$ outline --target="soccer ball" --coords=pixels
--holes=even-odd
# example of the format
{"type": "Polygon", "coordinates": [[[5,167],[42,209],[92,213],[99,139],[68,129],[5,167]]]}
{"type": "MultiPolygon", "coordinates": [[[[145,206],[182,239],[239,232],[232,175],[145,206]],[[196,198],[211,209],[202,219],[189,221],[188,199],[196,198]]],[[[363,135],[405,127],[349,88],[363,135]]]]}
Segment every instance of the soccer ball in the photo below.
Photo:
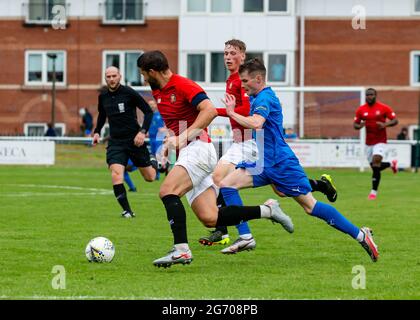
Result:
{"type": "Polygon", "coordinates": [[[104,237],[97,237],[89,241],[86,247],[85,252],[86,257],[89,262],[97,262],[101,263],[104,262],[108,262],[108,263],[112,261],[115,253],[115,248],[112,242],[108,239],[104,237]]]}

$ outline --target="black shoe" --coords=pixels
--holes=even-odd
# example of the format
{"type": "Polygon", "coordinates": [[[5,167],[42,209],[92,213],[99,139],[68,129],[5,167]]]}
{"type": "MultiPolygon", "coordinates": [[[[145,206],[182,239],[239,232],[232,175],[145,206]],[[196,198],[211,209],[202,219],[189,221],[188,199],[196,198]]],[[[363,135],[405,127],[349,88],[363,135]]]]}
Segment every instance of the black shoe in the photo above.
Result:
{"type": "Polygon", "coordinates": [[[224,236],[222,232],[218,230],[215,230],[210,232],[210,235],[202,237],[199,239],[199,243],[205,246],[212,246],[210,245],[220,244],[225,245],[229,243],[230,242],[230,238],[228,236],[226,237],[222,237],[224,236]]]}
{"type": "Polygon", "coordinates": [[[323,181],[326,185],[326,190],[324,193],[327,197],[327,199],[331,202],[335,202],[337,199],[337,195],[338,197],[337,191],[332,181],[332,180],[331,176],[327,174],[323,174],[321,177],[321,181],[323,181]]]}

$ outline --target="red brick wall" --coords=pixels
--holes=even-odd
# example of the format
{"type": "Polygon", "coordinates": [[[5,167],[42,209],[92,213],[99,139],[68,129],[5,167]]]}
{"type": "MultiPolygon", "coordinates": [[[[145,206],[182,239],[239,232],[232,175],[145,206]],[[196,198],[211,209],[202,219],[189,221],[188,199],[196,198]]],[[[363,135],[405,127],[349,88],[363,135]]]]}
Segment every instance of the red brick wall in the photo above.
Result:
{"type": "MultiPolygon", "coordinates": [[[[417,123],[417,119],[420,89],[410,88],[410,51],[415,50],[420,50],[420,20],[394,20],[382,21],[367,20],[367,30],[352,30],[351,19],[346,20],[306,20],[305,57],[305,85],[310,86],[372,86],[378,88],[378,99],[394,108],[400,121],[400,126],[388,129],[389,137],[395,137],[402,127],[417,123]]],[[[352,119],[346,122],[343,118],[343,112],[347,115],[348,109],[328,107],[328,117],[335,120],[330,122],[325,117],[325,123],[331,123],[322,128],[322,135],[327,137],[350,136],[355,135],[352,126],[352,119]]],[[[319,121],[313,115],[314,111],[309,111],[305,121],[307,125],[315,127],[319,121]]],[[[359,105],[355,104],[353,107],[354,111],[359,105]]]]}
{"type": "Polygon", "coordinates": [[[67,88],[57,90],[56,121],[66,123],[68,131],[78,132],[80,119],[78,115],[78,109],[82,107],[91,106],[90,110],[96,119],[97,89],[101,87],[102,77],[102,50],[154,50],[158,49],[164,52],[168,57],[171,68],[176,72],[178,68],[178,19],[171,19],[147,20],[146,25],[136,26],[102,26],[99,20],[79,20],[72,19],[65,30],[55,30],[50,27],[45,28],[40,26],[24,26],[22,21],[0,21],[0,93],[0,134],[23,134],[23,122],[49,122],[51,115],[51,89],[29,89],[24,86],[25,60],[25,50],[65,50],[67,54],[67,88]],[[89,85],[89,89],[68,89],[69,85],[89,85]],[[12,85],[14,89],[7,89],[4,85],[12,85]]]}

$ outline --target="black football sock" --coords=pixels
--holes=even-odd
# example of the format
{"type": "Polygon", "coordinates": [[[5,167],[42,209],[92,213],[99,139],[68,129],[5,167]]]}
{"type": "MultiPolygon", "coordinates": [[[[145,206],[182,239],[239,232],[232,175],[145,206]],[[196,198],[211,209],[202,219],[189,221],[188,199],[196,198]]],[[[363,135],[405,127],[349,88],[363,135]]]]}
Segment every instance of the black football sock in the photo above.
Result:
{"type": "Polygon", "coordinates": [[[380,171],[384,170],[390,167],[392,165],[388,162],[381,162],[380,171]]]}
{"type": "Polygon", "coordinates": [[[230,206],[219,208],[217,221],[216,226],[226,226],[237,225],[245,221],[256,219],[261,219],[261,210],[260,206],[236,206],[232,205],[234,206],[230,206]]]}
{"type": "Polygon", "coordinates": [[[379,167],[372,167],[373,172],[372,177],[372,189],[376,191],[378,190],[379,182],[380,184],[381,174],[381,168],[379,167]]]}
{"type": "Polygon", "coordinates": [[[186,218],[186,212],[184,207],[179,196],[171,194],[165,196],[161,199],[165,207],[167,215],[167,218],[170,224],[174,239],[174,244],[188,243],[187,235],[186,218]]]}
{"type": "Polygon", "coordinates": [[[118,185],[113,185],[114,194],[117,200],[124,211],[127,211],[132,212],[129,204],[127,196],[125,186],[124,188],[124,184],[116,184],[118,185]]]}
{"type": "Polygon", "coordinates": [[[150,155],[150,162],[153,169],[155,169],[156,173],[155,177],[156,176],[158,176],[159,170],[158,162],[157,161],[155,157],[156,156],[150,155]]]}
{"type": "MultiPolygon", "coordinates": [[[[223,197],[222,193],[220,192],[217,199],[217,205],[219,208],[227,206],[226,205],[226,204],[223,197]]],[[[220,231],[224,235],[228,234],[228,230],[227,226],[217,226],[215,230],[216,231],[220,231]]]]}

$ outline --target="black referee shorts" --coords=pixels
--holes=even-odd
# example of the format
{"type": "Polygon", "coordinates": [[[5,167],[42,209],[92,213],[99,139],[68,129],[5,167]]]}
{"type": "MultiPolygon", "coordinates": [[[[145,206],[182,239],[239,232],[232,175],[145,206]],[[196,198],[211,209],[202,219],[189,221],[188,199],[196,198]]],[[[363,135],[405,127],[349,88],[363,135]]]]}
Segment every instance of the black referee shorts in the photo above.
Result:
{"type": "Polygon", "coordinates": [[[151,165],[150,154],[146,143],[139,147],[135,146],[133,139],[122,140],[118,139],[110,139],[108,143],[107,150],[107,162],[108,166],[115,164],[120,164],[126,166],[128,162],[128,159],[130,159],[136,167],[147,167],[151,165]]]}

